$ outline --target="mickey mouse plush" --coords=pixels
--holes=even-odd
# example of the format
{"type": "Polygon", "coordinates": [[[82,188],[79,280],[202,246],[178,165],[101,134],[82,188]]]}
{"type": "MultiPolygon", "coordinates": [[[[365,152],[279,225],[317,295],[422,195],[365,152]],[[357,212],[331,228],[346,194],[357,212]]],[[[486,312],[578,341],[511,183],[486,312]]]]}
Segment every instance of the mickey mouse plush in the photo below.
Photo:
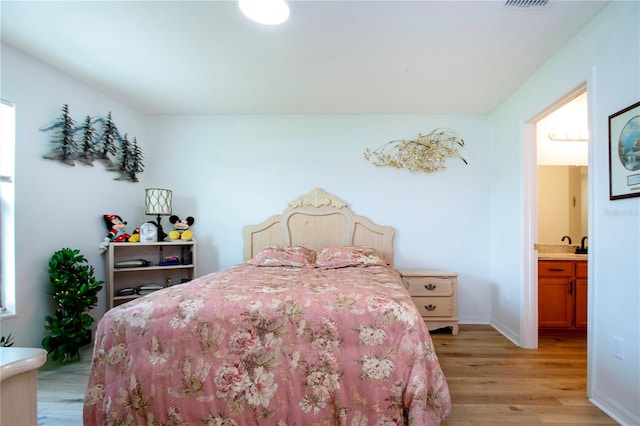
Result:
{"type": "Polygon", "coordinates": [[[168,222],[172,223],[175,229],[168,234],[168,240],[180,240],[188,241],[193,239],[193,234],[189,227],[193,225],[196,220],[190,216],[183,220],[181,220],[177,215],[171,215],[168,222]]]}

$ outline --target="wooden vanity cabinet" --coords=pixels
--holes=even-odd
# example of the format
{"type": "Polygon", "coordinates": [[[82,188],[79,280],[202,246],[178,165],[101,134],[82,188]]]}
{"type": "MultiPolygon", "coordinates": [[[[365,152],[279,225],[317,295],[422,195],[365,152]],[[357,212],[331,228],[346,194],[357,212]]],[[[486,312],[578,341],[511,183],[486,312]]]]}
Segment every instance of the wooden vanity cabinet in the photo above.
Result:
{"type": "Polygon", "coordinates": [[[582,335],[586,332],[587,320],[587,270],[585,261],[569,261],[541,260],[538,264],[538,323],[540,335],[582,335]]]}
{"type": "Polygon", "coordinates": [[[587,261],[577,261],[576,264],[576,307],[575,324],[576,328],[582,328],[586,329],[587,325],[587,294],[588,290],[587,283],[587,261]]]}

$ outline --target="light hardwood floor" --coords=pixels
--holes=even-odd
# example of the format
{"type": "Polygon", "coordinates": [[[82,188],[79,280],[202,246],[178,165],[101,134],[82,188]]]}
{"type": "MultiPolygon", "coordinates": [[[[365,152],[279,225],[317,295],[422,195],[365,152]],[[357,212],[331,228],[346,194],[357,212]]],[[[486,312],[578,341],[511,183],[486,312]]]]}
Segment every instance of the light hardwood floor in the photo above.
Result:
{"type": "MultiPolygon", "coordinates": [[[[434,344],[449,385],[453,403],[452,411],[444,426],[493,426],[504,423],[516,424],[520,426],[535,425],[617,425],[617,423],[588,401],[586,394],[586,341],[582,339],[540,337],[539,349],[531,350],[518,348],[491,327],[484,325],[461,325],[458,336],[440,332],[432,332],[434,344]]],[[[38,426],[71,426],[82,425],[82,402],[90,366],[90,351],[83,352],[83,360],[56,368],[47,365],[38,373],[38,426]]]]}
{"type": "Polygon", "coordinates": [[[449,385],[453,405],[451,413],[445,422],[445,426],[491,426],[504,423],[516,423],[520,426],[535,425],[618,425],[615,421],[589,402],[586,395],[586,376],[587,370],[586,339],[539,337],[539,349],[533,350],[519,348],[491,327],[484,325],[461,325],[459,335],[455,336],[433,331],[432,336],[437,353],[449,385]]]}

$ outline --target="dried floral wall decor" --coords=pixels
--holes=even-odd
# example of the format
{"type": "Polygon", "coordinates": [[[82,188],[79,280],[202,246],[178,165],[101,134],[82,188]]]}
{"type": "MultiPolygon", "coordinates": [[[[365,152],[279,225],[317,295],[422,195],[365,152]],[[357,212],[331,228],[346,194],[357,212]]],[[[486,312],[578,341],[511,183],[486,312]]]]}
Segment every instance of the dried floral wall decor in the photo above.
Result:
{"type": "Polygon", "coordinates": [[[420,172],[431,173],[446,168],[445,160],[450,157],[457,157],[467,164],[466,160],[458,153],[458,147],[464,147],[464,140],[454,131],[447,128],[438,128],[426,135],[419,134],[416,140],[395,140],[385,144],[373,151],[367,148],[364,154],[366,160],[377,166],[384,167],[394,167],[400,169],[406,169],[412,172],[420,172]]]}
{"type": "Polygon", "coordinates": [[[77,125],[69,113],[69,108],[66,103],[62,108],[62,115],[52,122],[41,127],[39,131],[55,131],[50,142],[56,145],[49,154],[42,156],[46,159],[56,160],[75,167],[75,161],[92,166],[95,159],[101,161],[108,171],[114,171],[120,173],[114,180],[126,180],[138,183],[137,175],[144,170],[143,155],[135,137],[131,141],[126,133],[123,137],[112,119],[110,111],[106,117],[93,117],[87,116],[81,124],[77,125]],[[111,159],[110,155],[116,156],[115,162],[111,159]]]}

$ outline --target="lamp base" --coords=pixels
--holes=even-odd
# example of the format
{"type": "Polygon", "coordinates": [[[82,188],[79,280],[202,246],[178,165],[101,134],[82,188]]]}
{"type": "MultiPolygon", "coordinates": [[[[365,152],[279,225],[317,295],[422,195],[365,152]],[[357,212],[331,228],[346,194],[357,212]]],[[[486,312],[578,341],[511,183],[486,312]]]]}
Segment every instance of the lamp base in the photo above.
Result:
{"type": "Polygon", "coordinates": [[[156,222],[150,221],[148,222],[155,225],[157,229],[157,241],[159,242],[163,241],[167,238],[168,234],[164,232],[161,223],[161,219],[160,215],[157,216],[157,220],[156,222]]]}

